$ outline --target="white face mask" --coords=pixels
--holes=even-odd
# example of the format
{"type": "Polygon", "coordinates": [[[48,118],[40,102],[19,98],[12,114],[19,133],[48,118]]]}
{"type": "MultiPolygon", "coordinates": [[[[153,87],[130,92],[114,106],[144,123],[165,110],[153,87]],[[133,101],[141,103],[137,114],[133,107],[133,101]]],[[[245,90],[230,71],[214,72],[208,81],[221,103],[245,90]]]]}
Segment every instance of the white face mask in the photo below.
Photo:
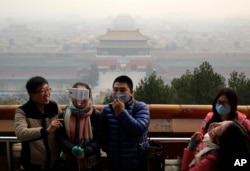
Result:
{"type": "Polygon", "coordinates": [[[204,136],[203,140],[202,140],[205,145],[207,142],[212,142],[212,140],[208,133],[207,132],[204,136]]]}
{"type": "Polygon", "coordinates": [[[113,99],[119,98],[121,100],[125,103],[129,101],[131,97],[129,94],[125,93],[120,93],[118,94],[114,94],[112,95],[113,99]]]}
{"type": "Polygon", "coordinates": [[[206,133],[204,136],[203,140],[202,140],[206,147],[209,147],[215,149],[219,148],[219,146],[215,143],[213,141],[212,137],[210,137],[209,133],[206,133]]]}

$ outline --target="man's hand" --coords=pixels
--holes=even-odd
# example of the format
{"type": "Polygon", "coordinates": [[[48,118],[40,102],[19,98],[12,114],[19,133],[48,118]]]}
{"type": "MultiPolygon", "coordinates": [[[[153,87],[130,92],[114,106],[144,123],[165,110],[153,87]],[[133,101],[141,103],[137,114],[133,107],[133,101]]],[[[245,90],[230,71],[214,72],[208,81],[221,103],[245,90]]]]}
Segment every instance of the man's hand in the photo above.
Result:
{"type": "Polygon", "coordinates": [[[114,99],[112,106],[114,111],[116,115],[118,115],[125,109],[125,105],[123,101],[122,102],[119,98],[115,98],[117,99],[114,99]]]}
{"type": "Polygon", "coordinates": [[[63,126],[61,122],[62,121],[64,120],[62,119],[56,119],[52,120],[51,124],[48,126],[47,131],[48,133],[52,133],[53,132],[57,129],[63,126]]]}

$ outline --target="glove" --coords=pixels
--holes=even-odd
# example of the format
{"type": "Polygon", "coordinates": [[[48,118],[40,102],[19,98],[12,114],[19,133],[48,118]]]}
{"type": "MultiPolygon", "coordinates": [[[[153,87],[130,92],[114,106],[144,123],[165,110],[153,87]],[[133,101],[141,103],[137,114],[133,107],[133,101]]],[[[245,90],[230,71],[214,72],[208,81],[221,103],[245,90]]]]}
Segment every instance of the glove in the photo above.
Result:
{"type": "Polygon", "coordinates": [[[187,148],[190,150],[195,151],[198,146],[198,144],[201,142],[192,138],[189,143],[187,148]]]}
{"type": "Polygon", "coordinates": [[[73,146],[72,151],[73,156],[79,158],[80,156],[80,158],[84,156],[84,149],[79,146],[73,146]]]}
{"type": "Polygon", "coordinates": [[[195,151],[197,148],[199,144],[202,140],[202,135],[198,132],[197,132],[192,136],[187,148],[190,150],[195,151]]]}

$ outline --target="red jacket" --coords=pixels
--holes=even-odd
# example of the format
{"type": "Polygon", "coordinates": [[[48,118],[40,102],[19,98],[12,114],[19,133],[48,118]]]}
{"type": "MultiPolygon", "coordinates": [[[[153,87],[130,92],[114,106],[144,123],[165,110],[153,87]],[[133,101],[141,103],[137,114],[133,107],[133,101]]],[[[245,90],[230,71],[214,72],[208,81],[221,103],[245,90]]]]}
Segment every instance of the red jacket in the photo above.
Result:
{"type": "MultiPolygon", "coordinates": [[[[239,123],[245,126],[245,127],[248,131],[249,133],[250,131],[250,122],[247,118],[245,114],[238,111],[237,112],[237,119],[239,123]]],[[[211,118],[212,118],[213,114],[213,112],[209,112],[206,116],[204,120],[203,121],[200,131],[204,136],[206,132],[205,133],[205,129],[206,125],[211,118]]]]}
{"type": "Polygon", "coordinates": [[[186,148],[185,147],[182,160],[181,171],[218,171],[218,157],[216,152],[214,151],[212,151],[203,155],[198,163],[191,167],[189,167],[190,162],[192,161],[196,153],[196,151],[192,151],[186,148]]]}

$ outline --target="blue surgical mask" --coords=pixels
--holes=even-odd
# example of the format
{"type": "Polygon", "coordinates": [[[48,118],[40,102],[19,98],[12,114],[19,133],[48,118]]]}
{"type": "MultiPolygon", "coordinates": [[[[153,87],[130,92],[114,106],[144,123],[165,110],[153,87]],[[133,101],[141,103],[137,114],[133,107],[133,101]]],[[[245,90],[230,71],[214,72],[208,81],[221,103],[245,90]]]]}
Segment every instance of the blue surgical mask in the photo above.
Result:
{"type": "Polygon", "coordinates": [[[225,106],[217,104],[216,105],[216,110],[220,115],[224,115],[228,114],[231,110],[231,107],[229,106],[225,106]]]}
{"type": "Polygon", "coordinates": [[[131,97],[129,94],[125,93],[121,93],[119,94],[114,94],[112,95],[113,99],[119,98],[121,100],[125,103],[129,101],[131,97]]]}

